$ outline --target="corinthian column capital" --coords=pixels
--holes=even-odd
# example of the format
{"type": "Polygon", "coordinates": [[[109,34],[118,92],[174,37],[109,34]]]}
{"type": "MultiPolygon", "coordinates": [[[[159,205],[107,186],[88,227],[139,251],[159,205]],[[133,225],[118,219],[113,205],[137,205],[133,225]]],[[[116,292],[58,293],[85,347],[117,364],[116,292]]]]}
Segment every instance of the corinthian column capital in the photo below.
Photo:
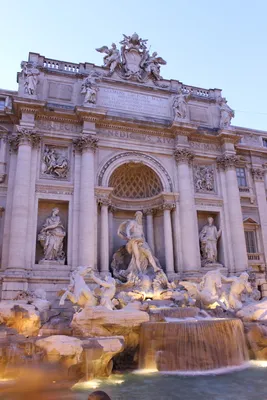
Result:
{"type": "Polygon", "coordinates": [[[79,139],[74,139],[73,141],[75,149],[76,150],[82,153],[84,151],[90,151],[94,152],[96,151],[98,139],[96,138],[92,135],[83,135],[78,138],[79,139]]]}
{"type": "Polygon", "coordinates": [[[260,168],[252,168],[251,172],[253,177],[254,181],[259,181],[263,182],[264,181],[265,171],[264,169],[260,168]]]}
{"type": "Polygon", "coordinates": [[[194,153],[193,153],[189,150],[186,148],[179,148],[175,150],[173,155],[177,163],[186,163],[191,164],[193,160],[194,156],[194,153]]]}
{"type": "Polygon", "coordinates": [[[223,155],[218,157],[217,158],[217,166],[222,169],[226,169],[235,168],[239,160],[239,158],[235,155],[223,155]]]}
{"type": "Polygon", "coordinates": [[[38,132],[34,129],[20,126],[16,126],[16,134],[12,135],[9,139],[9,143],[12,150],[16,152],[17,151],[19,146],[25,144],[30,145],[28,146],[36,147],[40,144],[41,136],[36,133],[38,132]]]}

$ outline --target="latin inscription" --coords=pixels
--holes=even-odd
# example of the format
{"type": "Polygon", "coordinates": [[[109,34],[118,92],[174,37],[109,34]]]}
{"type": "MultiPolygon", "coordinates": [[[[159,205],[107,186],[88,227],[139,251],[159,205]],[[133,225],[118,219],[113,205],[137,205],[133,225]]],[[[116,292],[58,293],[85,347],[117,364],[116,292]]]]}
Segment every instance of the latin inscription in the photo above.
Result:
{"type": "Polygon", "coordinates": [[[100,88],[98,95],[97,104],[104,107],[111,108],[133,113],[139,113],[151,115],[158,117],[170,117],[170,106],[167,98],[160,97],[126,91],[119,90],[110,88],[100,88]]]}
{"type": "Polygon", "coordinates": [[[126,140],[132,140],[154,144],[161,144],[173,146],[174,144],[174,139],[169,137],[161,136],[154,136],[146,134],[141,134],[133,132],[118,131],[109,129],[110,130],[102,130],[97,133],[101,137],[116,138],[126,140]]]}

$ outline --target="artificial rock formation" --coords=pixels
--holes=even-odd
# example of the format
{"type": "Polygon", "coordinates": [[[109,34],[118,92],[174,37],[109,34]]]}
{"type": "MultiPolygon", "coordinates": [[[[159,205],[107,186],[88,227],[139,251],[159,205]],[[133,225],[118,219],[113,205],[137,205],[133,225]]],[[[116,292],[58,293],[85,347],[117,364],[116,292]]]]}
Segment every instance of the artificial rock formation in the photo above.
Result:
{"type": "Polygon", "coordinates": [[[69,370],[74,367],[80,370],[82,377],[87,380],[96,377],[106,377],[111,374],[113,365],[112,358],[123,350],[124,344],[123,337],[90,338],[84,340],[74,337],[59,335],[56,335],[41,339],[36,341],[36,346],[44,350],[45,354],[44,362],[57,363],[63,366],[69,370]]]}
{"type": "Polygon", "coordinates": [[[266,321],[267,319],[267,301],[266,299],[262,299],[262,300],[258,302],[253,301],[255,302],[250,303],[237,312],[237,317],[241,318],[244,321],[266,321]]]}
{"type": "Polygon", "coordinates": [[[8,327],[13,328],[19,333],[27,337],[30,336],[34,336],[38,335],[41,324],[41,317],[44,313],[48,311],[50,307],[50,303],[46,300],[36,299],[31,301],[31,305],[27,300],[5,301],[0,301],[0,323],[4,324],[8,327]]]}

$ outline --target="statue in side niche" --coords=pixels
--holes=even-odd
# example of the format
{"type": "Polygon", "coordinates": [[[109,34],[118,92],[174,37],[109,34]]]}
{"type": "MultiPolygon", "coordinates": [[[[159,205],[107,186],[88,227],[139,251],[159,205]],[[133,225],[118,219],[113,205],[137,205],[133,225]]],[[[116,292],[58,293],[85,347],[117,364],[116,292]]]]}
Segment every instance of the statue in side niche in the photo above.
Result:
{"type": "Polygon", "coordinates": [[[221,229],[217,230],[217,228],[214,224],[214,220],[212,217],[208,217],[208,222],[202,229],[199,235],[199,237],[201,245],[202,263],[203,265],[211,263],[216,263],[217,261],[217,242],[219,238],[221,235],[221,229]]]}
{"type": "Polygon", "coordinates": [[[39,69],[33,64],[35,63],[28,63],[24,62],[21,64],[22,70],[22,75],[24,79],[24,83],[25,93],[29,95],[36,95],[36,91],[38,80],[38,76],[40,73],[39,69]]]}
{"type": "Polygon", "coordinates": [[[64,265],[65,259],[65,254],[63,251],[63,242],[65,235],[66,237],[66,232],[64,227],[59,216],[59,209],[55,207],[52,211],[51,216],[47,218],[38,236],[38,240],[39,240],[42,247],[43,247],[44,257],[41,261],[52,261],[57,262],[64,265]]]}

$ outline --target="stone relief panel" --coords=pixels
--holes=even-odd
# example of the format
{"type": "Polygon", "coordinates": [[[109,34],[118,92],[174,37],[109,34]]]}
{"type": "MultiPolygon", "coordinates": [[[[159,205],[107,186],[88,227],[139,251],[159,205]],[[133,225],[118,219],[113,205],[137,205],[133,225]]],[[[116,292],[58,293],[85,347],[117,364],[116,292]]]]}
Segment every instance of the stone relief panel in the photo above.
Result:
{"type": "Polygon", "coordinates": [[[204,193],[215,193],[215,184],[214,167],[211,165],[195,165],[194,168],[194,184],[195,192],[204,193]]]}
{"type": "Polygon", "coordinates": [[[41,177],[48,179],[54,179],[67,180],[69,177],[70,166],[69,153],[69,149],[66,147],[60,147],[52,145],[46,144],[45,145],[42,152],[41,165],[41,177]]]}

